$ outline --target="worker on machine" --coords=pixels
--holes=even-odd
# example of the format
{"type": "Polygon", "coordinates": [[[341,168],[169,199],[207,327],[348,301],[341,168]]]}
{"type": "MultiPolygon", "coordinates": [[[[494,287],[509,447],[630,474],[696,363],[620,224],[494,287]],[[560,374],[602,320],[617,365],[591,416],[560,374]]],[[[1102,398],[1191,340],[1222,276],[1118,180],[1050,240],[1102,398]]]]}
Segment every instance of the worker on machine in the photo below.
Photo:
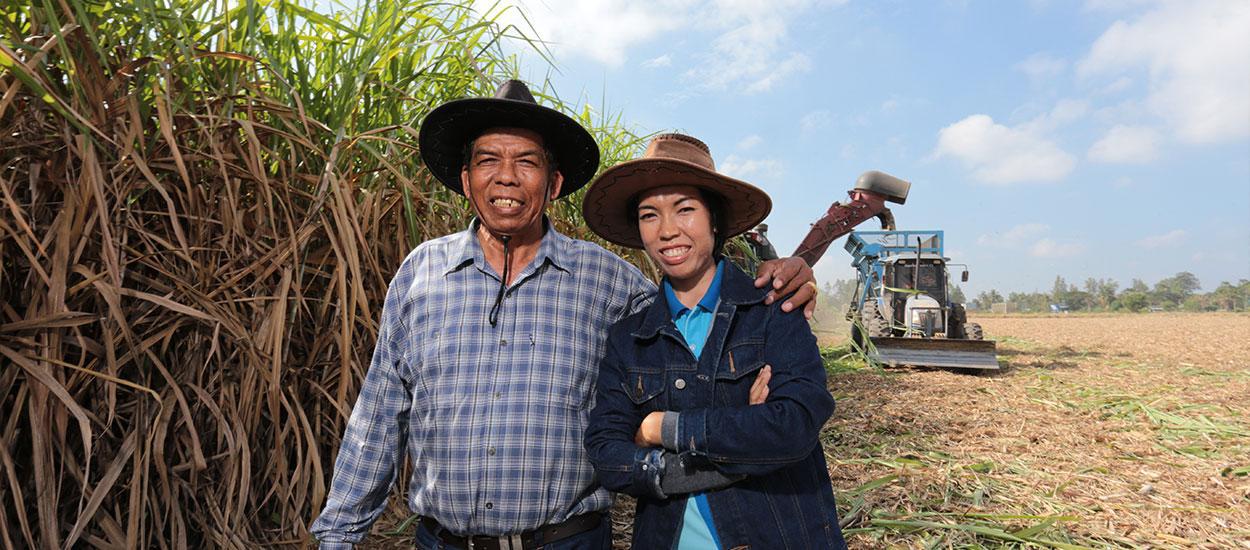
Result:
{"type": "Polygon", "coordinates": [[[745,235],[753,253],[759,261],[765,261],[779,258],[777,252],[769,240],[766,234],[768,227],[766,223],[759,223],[753,230],[749,230],[745,235]]]}

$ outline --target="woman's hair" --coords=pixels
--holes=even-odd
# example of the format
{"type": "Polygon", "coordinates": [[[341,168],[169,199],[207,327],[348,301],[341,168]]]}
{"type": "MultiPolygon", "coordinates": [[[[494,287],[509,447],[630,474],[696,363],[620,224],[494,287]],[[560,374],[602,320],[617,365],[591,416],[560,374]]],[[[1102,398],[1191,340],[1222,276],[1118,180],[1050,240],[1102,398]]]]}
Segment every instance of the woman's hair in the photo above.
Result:
{"type": "Polygon", "coordinates": [[[713,258],[718,261],[722,258],[728,230],[726,226],[727,220],[723,195],[704,188],[698,187],[702,199],[709,211],[714,241],[712,251],[713,258]]]}
{"type": "MultiPolygon", "coordinates": [[[[698,190],[701,200],[708,210],[714,239],[712,250],[712,257],[718,261],[723,258],[723,250],[728,230],[726,226],[727,218],[725,211],[725,200],[722,195],[699,186],[693,186],[698,190]]],[[[631,197],[627,215],[634,216],[628,222],[637,225],[637,215],[642,193],[638,193],[631,197]]]]}

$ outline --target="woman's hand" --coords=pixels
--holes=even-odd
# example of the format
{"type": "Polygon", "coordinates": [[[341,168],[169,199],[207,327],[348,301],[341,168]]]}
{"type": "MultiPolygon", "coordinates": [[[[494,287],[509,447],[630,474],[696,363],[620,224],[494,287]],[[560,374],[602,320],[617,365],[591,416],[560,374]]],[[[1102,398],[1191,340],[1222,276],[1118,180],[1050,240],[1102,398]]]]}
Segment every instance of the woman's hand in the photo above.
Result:
{"type": "Polygon", "coordinates": [[[635,443],[641,447],[658,447],[662,445],[662,422],[664,415],[664,411],[655,411],[650,413],[644,418],[637,431],[635,437],[635,443]]]}
{"type": "Polygon", "coordinates": [[[749,396],[749,405],[758,405],[764,403],[768,397],[769,391],[768,384],[771,378],[771,365],[765,365],[759,372],[750,389],[749,396]]]}
{"type": "MultiPolygon", "coordinates": [[[[663,445],[662,438],[662,425],[665,411],[655,411],[648,414],[643,420],[635,434],[635,444],[641,447],[658,447],[663,445]]],[[[765,365],[758,373],[749,392],[749,405],[758,405],[765,402],[769,393],[768,383],[771,379],[771,365],[765,365]]]]}

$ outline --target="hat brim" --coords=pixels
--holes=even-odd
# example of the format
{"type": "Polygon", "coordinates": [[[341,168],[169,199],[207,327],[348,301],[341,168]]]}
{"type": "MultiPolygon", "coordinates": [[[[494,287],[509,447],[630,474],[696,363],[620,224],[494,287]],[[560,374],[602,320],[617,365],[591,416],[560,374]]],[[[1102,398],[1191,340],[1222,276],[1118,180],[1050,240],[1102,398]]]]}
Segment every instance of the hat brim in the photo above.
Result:
{"type": "Polygon", "coordinates": [[[766,218],[771,210],[771,200],[765,192],[748,183],[726,176],[689,162],[665,158],[629,160],[604,171],[594,182],[586,193],[583,203],[583,216],[588,227],[605,240],[623,246],[640,249],[644,248],[639,230],[636,212],[630,211],[632,199],[639,194],[654,188],[677,185],[692,185],[720,195],[724,198],[726,239],[736,236],[750,229],[766,218]]]}
{"type": "Polygon", "coordinates": [[[436,108],[427,115],[421,126],[418,139],[422,158],[430,173],[447,187],[458,194],[464,195],[460,177],[464,161],[464,146],[490,128],[512,127],[532,130],[542,136],[545,145],[557,160],[558,168],[564,179],[559,197],[567,196],[587,184],[597,171],[599,163],[599,149],[590,133],[580,124],[568,116],[553,109],[532,103],[498,98],[471,98],[448,102],[436,108]]]}

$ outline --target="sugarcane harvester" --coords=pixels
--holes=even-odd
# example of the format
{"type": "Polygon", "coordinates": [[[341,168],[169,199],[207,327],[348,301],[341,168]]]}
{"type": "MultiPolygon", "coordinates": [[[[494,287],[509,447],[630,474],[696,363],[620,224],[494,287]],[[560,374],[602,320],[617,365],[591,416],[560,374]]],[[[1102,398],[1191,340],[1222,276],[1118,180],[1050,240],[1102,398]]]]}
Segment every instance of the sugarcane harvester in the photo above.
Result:
{"type": "MultiPolygon", "coordinates": [[[[848,320],[852,321],[852,339],[869,357],[888,365],[909,365],[964,369],[998,369],[995,342],[985,340],[980,324],[968,322],[964,305],[950,300],[949,269],[952,265],[944,255],[944,232],[939,230],[922,231],[855,231],[848,236],[845,248],[852,256],[852,265],[857,271],[857,286],[847,313],[848,320]]],[[[963,266],[961,281],[968,281],[967,267],[963,266]]]]}
{"type": "MultiPolygon", "coordinates": [[[[940,231],[895,231],[895,220],[885,202],[905,204],[911,183],[879,171],[869,171],[861,175],[848,193],[849,203],[835,202],[814,225],[792,255],[802,258],[813,267],[835,240],[850,233],[845,248],[851,253],[858,276],[857,288],[846,316],[852,322],[852,340],[872,358],[885,364],[978,369],[998,369],[995,342],[984,340],[980,325],[967,322],[964,306],[951,301],[948,290],[948,259],[943,256],[944,234],[940,231]],[[883,232],[852,232],[857,225],[873,217],[880,219],[883,232]]],[[[965,266],[962,280],[966,282],[968,274],[965,266]]]]}

